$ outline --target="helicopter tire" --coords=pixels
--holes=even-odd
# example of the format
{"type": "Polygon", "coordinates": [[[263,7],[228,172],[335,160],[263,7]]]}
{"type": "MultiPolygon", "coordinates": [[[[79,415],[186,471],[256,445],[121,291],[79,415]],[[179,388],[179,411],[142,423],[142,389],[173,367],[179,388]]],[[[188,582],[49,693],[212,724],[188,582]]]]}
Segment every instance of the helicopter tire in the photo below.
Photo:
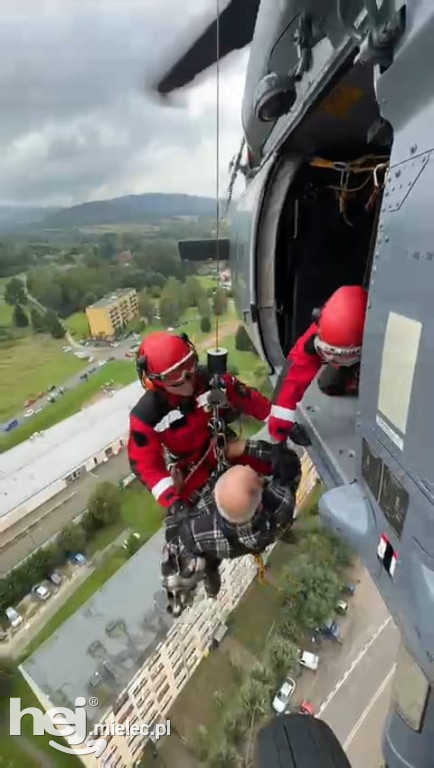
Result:
{"type": "Polygon", "coordinates": [[[301,714],[279,715],[274,718],[260,731],[257,741],[255,760],[255,768],[352,768],[338,740],[327,724],[320,720],[309,715],[301,714]]]}

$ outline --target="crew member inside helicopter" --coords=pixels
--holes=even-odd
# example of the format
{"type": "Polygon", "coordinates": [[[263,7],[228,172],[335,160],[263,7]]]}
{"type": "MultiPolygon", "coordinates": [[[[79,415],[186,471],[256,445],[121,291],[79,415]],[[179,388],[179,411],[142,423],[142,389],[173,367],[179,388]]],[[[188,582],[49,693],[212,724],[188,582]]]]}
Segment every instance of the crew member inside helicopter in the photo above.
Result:
{"type": "MultiPolygon", "coordinates": [[[[217,454],[220,435],[213,434],[213,411],[210,405],[210,377],[206,369],[199,366],[196,349],[185,334],[177,335],[162,331],[148,334],[139,348],[136,363],[138,374],[145,392],[131,412],[128,452],[131,469],[163,507],[169,508],[179,500],[188,501],[203,488],[217,465],[217,454]]],[[[224,389],[224,401],[220,411],[226,426],[242,413],[264,422],[269,417],[271,402],[256,390],[248,387],[230,374],[223,374],[220,379],[224,389]]],[[[266,461],[231,448],[229,443],[225,458],[230,462],[247,464],[259,472],[269,475],[270,467],[266,461]]]]}
{"type": "Polygon", "coordinates": [[[324,394],[331,396],[358,396],[360,361],[367,304],[367,293],[360,285],[341,286],[332,294],[321,309],[314,312],[314,321],[307,330],[297,341],[288,354],[283,381],[279,382],[274,393],[270,418],[268,424],[270,435],[279,442],[289,437],[293,442],[302,445],[308,445],[310,441],[303,427],[296,423],[296,407],[303,397],[305,392],[323,365],[326,364],[318,379],[318,386],[324,394]]]}
{"type": "Polygon", "coordinates": [[[214,476],[204,488],[198,500],[191,506],[179,501],[171,509],[171,513],[165,518],[165,530],[166,542],[162,564],[162,580],[168,596],[170,613],[179,614],[199,581],[203,580],[208,596],[217,596],[221,585],[219,567],[222,559],[232,559],[249,554],[258,556],[287,530],[293,521],[297,490],[301,479],[301,466],[299,458],[294,451],[282,444],[276,446],[261,440],[243,440],[237,450],[240,454],[255,457],[268,463],[271,468],[271,476],[265,478],[246,465],[231,466],[218,476],[214,476]]]}

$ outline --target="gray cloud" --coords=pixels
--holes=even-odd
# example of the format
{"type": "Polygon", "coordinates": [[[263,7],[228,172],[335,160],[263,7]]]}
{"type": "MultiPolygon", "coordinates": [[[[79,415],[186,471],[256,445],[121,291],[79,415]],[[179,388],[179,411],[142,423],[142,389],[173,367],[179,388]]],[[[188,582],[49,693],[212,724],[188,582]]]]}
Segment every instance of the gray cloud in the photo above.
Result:
{"type": "MultiPolygon", "coordinates": [[[[203,9],[215,7],[212,0],[101,0],[58,0],[49,4],[38,0],[15,0],[14,5],[5,3],[0,11],[0,42],[3,66],[0,70],[0,201],[5,203],[70,204],[96,198],[143,191],[181,191],[212,194],[215,187],[215,71],[178,97],[173,106],[164,107],[145,90],[145,80],[174,47],[174,40],[185,38],[187,29],[201,26],[203,9]]],[[[227,162],[236,149],[241,135],[240,104],[246,55],[237,53],[230,57],[222,68],[221,87],[221,111],[222,183],[226,181],[227,162]]]]}

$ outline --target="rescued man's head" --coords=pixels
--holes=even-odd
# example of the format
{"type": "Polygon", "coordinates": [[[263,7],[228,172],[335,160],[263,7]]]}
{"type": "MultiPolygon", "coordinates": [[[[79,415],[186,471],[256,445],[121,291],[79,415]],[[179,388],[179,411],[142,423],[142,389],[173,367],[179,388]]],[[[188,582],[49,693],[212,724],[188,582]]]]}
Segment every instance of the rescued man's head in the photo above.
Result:
{"type": "Polygon", "coordinates": [[[253,469],[248,466],[237,465],[230,468],[217,480],[214,490],[214,497],[218,511],[223,518],[229,522],[240,525],[250,521],[261,503],[263,486],[263,481],[253,469]]]}

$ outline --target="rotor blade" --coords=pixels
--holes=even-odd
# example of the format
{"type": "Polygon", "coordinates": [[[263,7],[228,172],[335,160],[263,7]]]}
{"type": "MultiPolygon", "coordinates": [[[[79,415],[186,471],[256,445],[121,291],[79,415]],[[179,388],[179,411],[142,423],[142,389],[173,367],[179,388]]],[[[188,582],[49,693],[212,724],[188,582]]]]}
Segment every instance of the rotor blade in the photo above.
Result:
{"type": "MultiPolygon", "coordinates": [[[[189,83],[200,73],[216,62],[216,44],[217,22],[215,19],[187,51],[158,81],[154,86],[159,94],[166,95],[180,88],[189,83]]],[[[219,24],[220,39],[219,44],[220,60],[234,50],[243,48],[252,41],[260,0],[231,0],[228,6],[220,13],[219,24]]]]}

